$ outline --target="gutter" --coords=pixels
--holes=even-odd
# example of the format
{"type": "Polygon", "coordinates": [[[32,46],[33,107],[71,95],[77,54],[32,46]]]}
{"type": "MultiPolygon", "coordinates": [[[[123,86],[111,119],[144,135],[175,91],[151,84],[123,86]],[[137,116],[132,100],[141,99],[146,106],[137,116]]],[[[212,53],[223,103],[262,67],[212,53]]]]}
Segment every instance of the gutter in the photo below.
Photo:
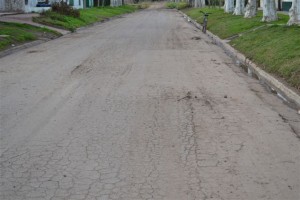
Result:
{"type": "MultiPolygon", "coordinates": [[[[273,76],[261,69],[256,64],[251,61],[244,55],[239,52],[223,40],[209,31],[207,31],[206,34],[215,44],[223,49],[227,55],[231,57],[239,66],[243,66],[247,68],[247,71],[250,76],[256,76],[260,82],[268,87],[272,93],[274,93],[280,98],[286,102],[289,106],[298,111],[298,114],[300,114],[300,96],[298,92],[290,88],[273,76]]],[[[179,9],[178,11],[187,21],[191,23],[197,28],[202,30],[202,25],[201,25],[181,11],[179,9]]]]}

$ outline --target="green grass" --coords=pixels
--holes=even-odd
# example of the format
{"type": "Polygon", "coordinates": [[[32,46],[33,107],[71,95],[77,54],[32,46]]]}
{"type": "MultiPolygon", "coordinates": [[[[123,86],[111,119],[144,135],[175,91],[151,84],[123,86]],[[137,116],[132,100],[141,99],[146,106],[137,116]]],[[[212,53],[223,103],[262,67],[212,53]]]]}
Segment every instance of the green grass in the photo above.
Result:
{"type": "Polygon", "coordinates": [[[5,49],[14,44],[15,45],[27,42],[36,40],[40,36],[46,33],[55,36],[59,36],[59,34],[55,32],[45,28],[41,28],[25,24],[14,23],[0,22],[0,36],[1,34],[0,41],[0,50],[1,50],[5,49]]]}
{"type": "MultiPolygon", "coordinates": [[[[211,13],[208,18],[208,24],[207,28],[213,33],[217,35],[221,38],[224,39],[229,37],[249,30],[256,27],[262,26],[268,23],[261,22],[262,17],[262,13],[263,12],[259,11],[257,16],[253,18],[249,19],[243,18],[243,16],[238,16],[230,14],[224,13],[224,9],[210,8],[202,8],[204,9],[190,8],[192,9],[183,10],[186,14],[199,23],[203,23],[203,14],[199,11],[207,12],[211,13]]],[[[279,14],[279,21],[274,22],[271,24],[286,24],[289,18],[287,15],[279,14]]]]}
{"type": "Polygon", "coordinates": [[[292,86],[300,90],[300,26],[292,26],[290,27],[286,26],[289,17],[288,15],[278,14],[279,20],[275,22],[266,23],[261,21],[262,17],[262,12],[258,12],[257,16],[250,19],[246,19],[241,16],[235,16],[231,14],[227,14],[221,9],[211,8],[197,9],[193,8],[184,10],[185,13],[201,24],[203,20],[203,15],[199,11],[209,12],[211,13],[208,18],[208,30],[217,35],[222,39],[229,38],[236,35],[241,35],[233,39],[230,43],[231,45],[253,61],[260,67],[266,71],[271,73],[284,79],[292,86]]]}
{"type": "Polygon", "coordinates": [[[249,58],[257,63],[260,67],[269,72],[277,75],[284,79],[293,86],[300,90],[300,26],[294,26],[291,27],[275,25],[273,26],[267,26],[248,33],[241,36],[231,41],[230,44],[240,51],[249,58]]]}
{"type": "Polygon", "coordinates": [[[71,31],[75,31],[78,27],[84,26],[115,16],[127,13],[133,12],[137,9],[136,6],[128,5],[124,5],[126,6],[114,7],[97,7],[86,9],[81,9],[80,12],[80,17],[78,18],[73,17],[59,14],[51,11],[47,11],[42,15],[39,17],[34,18],[33,21],[44,24],[57,27],[66,29],[71,31]]]}
{"type": "Polygon", "coordinates": [[[166,5],[166,7],[172,9],[176,9],[181,10],[189,7],[188,3],[184,2],[177,2],[179,3],[173,2],[167,2],[166,5]]]}

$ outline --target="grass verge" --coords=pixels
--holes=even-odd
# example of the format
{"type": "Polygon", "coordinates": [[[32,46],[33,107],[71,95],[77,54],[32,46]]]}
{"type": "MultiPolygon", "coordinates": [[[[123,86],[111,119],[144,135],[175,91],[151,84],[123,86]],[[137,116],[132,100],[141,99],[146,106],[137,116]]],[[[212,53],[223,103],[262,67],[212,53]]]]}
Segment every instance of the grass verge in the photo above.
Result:
{"type": "Polygon", "coordinates": [[[227,14],[221,9],[206,8],[202,9],[195,9],[193,8],[184,10],[185,13],[195,20],[200,23],[203,21],[203,15],[198,11],[201,11],[213,13],[209,15],[208,24],[208,30],[217,35],[222,39],[229,38],[233,38],[230,42],[230,44],[254,62],[260,67],[266,71],[283,79],[292,86],[299,90],[300,90],[300,26],[293,26],[289,27],[285,25],[290,17],[288,15],[278,14],[279,20],[275,22],[266,23],[261,21],[262,17],[262,12],[258,12],[257,16],[250,19],[246,19],[241,16],[236,16],[231,14],[227,14]],[[237,37],[232,37],[233,36],[239,36],[237,37]]]}
{"type": "Polygon", "coordinates": [[[300,90],[300,27],[293,26],[291,27],[276,25],[271,26],[266,26],[255,31],[252,31],[237,38],[231,41],[230,44],[243,53],[243,54],[256,63],[263,69],[269,72],[277,75],[284,79],[293,86],[299,90],[300,90]]]}
{"type": "Polygon", "coordinates": [[[37,27],[25,24],[13,23],[4,22],[0,22],[0,50],[3,50],[9,48],[9,47],[17,45],[36,40],[41,37],[46,38],[55,38],[59,36],[60,36],[60,34],[54,31],[44,28],[37,27]]]}
{"type": "Polygon", "coordinates": [[[128,13],[134,12],[137,8],[136,6],[128,5],[124,5],[126,6],[114,7],[97,7],[86,9],[81,9],[80,12],[80,17],[78,18],[73,17],[60,14],[59,14],[55,12],[49,11],[44,12],[40,17],[37,17],[33,18],[33,21],[36,22],[43,24],[61,28],[66,29],[71,31],[75,31],[78,27],[84,26],[100,21],[104,20],[111,17],[128,13]]]}

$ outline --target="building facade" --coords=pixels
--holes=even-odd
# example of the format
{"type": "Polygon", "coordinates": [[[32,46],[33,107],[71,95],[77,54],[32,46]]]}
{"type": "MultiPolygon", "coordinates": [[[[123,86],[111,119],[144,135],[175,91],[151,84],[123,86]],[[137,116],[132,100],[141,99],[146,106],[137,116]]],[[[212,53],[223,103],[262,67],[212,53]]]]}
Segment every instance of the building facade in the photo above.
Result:
{"type": "MultiPolygon", "coordinates": [[[[0,0],[0,11],[4,11],[9,12],[13,11],[16,12],[42,12],[42,11],[50,9],[50,7],[39,7],[36,5],[44,3],[51,4],[55,2],[59,2],[61,0],[0,0]]],[[[77,9],[93,7],[94,1],[92,0],[63,0],[66,2],[70,5],[77,9]]]]}
{"type": "Polygon", "coordinates": [[[0,0],[0,11],[22,11],[24,9],[25,5],[25,0],[0,0]]]}

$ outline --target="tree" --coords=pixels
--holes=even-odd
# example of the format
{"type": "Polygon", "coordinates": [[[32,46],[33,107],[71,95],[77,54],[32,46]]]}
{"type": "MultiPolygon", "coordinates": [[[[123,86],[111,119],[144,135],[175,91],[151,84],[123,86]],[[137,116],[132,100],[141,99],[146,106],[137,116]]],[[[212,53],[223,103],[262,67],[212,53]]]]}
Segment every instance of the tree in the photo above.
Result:
{"type": "Polygon", "coordinates": [[[275,0],[264,0],[263,5],[263,16],[262,21],[265,22],[275,21],[279,19],[278,18],[276,8],[275,0]]]}
{"type": "Polygon", "coordinates": [[[111,0],[111,2],[110,6],[114,7],[117,6],[121,6],[122,4],[122,0],[111,0]]]}
{"type": "Polygon", "coordinates": [[[244,0],[236,0],[236,4],[235,9],[233,14],[236,15],[243,15],[244,14],[244,10],[245,2],[244,0]]]}
{"type": "Polygon", "coordinates": [[[197,8],[201,8],[205,6],[205,0],[195,0],[194,3],[194,7],[197,8]]]}
{"type": "Polygon", "coordinates": [[[300,0],[293,0],[292,3],[292,5],[289,11],[289,14],[290,18],[288,22],[288,25],[299,24],[300,24],[300,0]]]}
{"type": "Polygon", "coordinates": [[[247,18],[251,18],[255,16],[256,16],[257,12],[257,7],[256,0],[249,0],[247,6],[246,4],[245,13],[244,17],[247,18]]]}
{"type": "Polygon", "coordinates": [[[225,0],[224,11],[227,13],[232,13],[234,10],[234,0],[225,0]]]}

